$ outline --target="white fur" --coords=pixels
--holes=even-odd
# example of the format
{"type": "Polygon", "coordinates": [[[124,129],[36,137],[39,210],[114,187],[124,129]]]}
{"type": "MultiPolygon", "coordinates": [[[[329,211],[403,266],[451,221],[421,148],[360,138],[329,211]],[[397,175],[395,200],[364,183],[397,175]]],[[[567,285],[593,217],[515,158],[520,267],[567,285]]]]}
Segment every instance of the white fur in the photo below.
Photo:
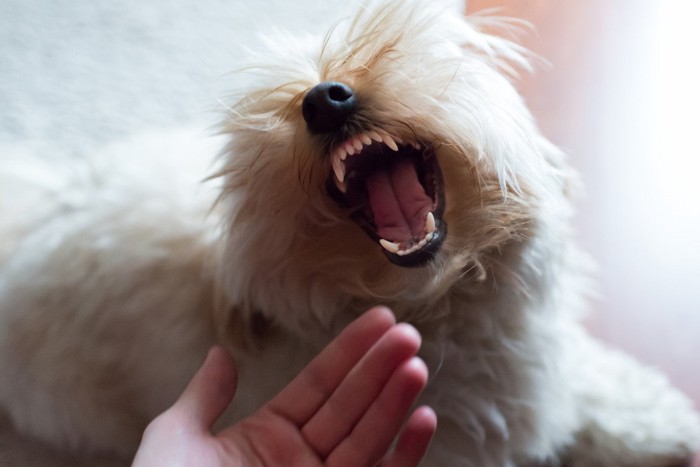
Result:
{"type": "Polygon", "coordinates": [[[425,465],[507,466],[511,465],[660,466],[684,462],[700,444],[700,423],[688,400],[658,374],[592,341],[577,323],[588,287],[588,260],[575,247],[568,225],[576,182],[563,155],[543,138],[505,73],[527,62],[519,47],[477,30],[483,19],[465,21],[420,2],[380,3],[337,25],[325,39],[268,33],[265,47],[244,70],[255,75],[236,95],[222,130],[226,148],[214,179],[201,183],[214,169],[210,160],[217,143],[186,131],[139,137],[69,165],[4,150],[0,164],[0,402],[18,431],[60,448],[130,458],[147,421],[173,401],[212,343],[223,342],[235,353],[240,369],[240,389],[228,420],[242,417],[270,397],[349,320],[376,302],[390,305],[401,319],[414,323],[424,334],[423,356],[431,370],[431,381],[422,399],[437,410],[440,426],[425,465]],[[422,268],[401,268],[389,263],[378,246],[327,195],[323,185],[331,170],[323,143],[308,134],[300,113],[301,98],[311,86],[326,80],[346,81],[367,104],[366,121],[395,135],[427,142],[435,146],[445,180],[448,236],[437,258],[422,268]]]}

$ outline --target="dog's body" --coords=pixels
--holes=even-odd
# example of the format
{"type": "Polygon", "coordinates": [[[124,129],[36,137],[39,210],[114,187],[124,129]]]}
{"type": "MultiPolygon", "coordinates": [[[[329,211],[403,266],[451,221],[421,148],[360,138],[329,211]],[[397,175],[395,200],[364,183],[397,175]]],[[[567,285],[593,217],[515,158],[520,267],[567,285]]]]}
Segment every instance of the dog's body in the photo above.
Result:
{"type": "Polygon", "coordinates": [[[211,345],[221,341],[235,353],[240,372],[237,398],[227,420],[237,419],[259,406],[288,381],[342,326],[370,306],[382,302],[423,331],[423,356],[432,372],[423,400],[438,412],[439,430],[425,465],[505,466],[509,465],[658,466],[682,464],[699,445],[700,423],[689,402],[659,375],[592,341],[577,323],[587,286],[586,258],[576,250],[568,225],[574,181],[563,156],[540,135],[523,103],[500,70],[523,59],[515,45],[478,32],[474,23],[430,11],[427,4],[397,6],[397,1],[360,14],[343,33],[339,28],[325,39],[277,37],[260,60],[256,86],[246,86],[225,123],[226,153],[216,179],[200,184],[211,171],[212,145],[186,133],[163,135],[164,146],[142,139],[109,148],[79,166],[4,156],[0,174],[0,403],[19,431],[68,450],[109,453],[127,459],[134,452],[145,424],[175,399],[211,345]],[[316,122],[307,97],[319,82],[345,83],[356,102],[335,128],[316,122]],[[402,170],[423,189],[400,187],[402,170]],[[393,195],[381,194],[391,184],[393,195]]]}

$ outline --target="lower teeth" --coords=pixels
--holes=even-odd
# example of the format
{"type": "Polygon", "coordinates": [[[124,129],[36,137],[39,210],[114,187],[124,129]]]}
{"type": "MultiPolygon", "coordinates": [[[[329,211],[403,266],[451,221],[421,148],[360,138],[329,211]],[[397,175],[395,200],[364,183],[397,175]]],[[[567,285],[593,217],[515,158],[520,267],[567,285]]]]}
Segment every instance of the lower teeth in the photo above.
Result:
{"type": "Polygon", "coordinates": [[[413,253],[421,249],[432,239],[434,232],[430,232],[419,242],[409,248],[405,249],[401,249],[398,243],[388,241],[384,239],[380,239],[379,241],[383,248],[390,252],[399,256],[405,256],[413,253]]]}

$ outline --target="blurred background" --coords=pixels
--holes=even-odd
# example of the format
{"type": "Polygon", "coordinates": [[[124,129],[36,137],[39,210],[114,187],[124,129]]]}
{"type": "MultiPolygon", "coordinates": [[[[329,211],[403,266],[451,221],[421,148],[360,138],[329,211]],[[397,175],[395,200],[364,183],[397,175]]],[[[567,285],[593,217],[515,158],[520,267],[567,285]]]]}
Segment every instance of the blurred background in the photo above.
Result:
{"type": "Polygon", "coordinates": [[[575,220],[582,244],[598,264],[599,297],[594,303],[587,324],[593,333],[615,346],[630,352],[648,364],[661,369],[700,406],[700,226],[700,52],[699,3],[676,0],[594,0],[578,1],[536,0],[468,0],[468,12],[497,7],[497,14],[525,19],[534,26],[534,31],[520,36],[520,41],[548,61],[549,66],[538,66],[534,74],[524,76],[520,87],[546,135],[569,154],[574,165],[580,172],[586,189],[575,220]]]}

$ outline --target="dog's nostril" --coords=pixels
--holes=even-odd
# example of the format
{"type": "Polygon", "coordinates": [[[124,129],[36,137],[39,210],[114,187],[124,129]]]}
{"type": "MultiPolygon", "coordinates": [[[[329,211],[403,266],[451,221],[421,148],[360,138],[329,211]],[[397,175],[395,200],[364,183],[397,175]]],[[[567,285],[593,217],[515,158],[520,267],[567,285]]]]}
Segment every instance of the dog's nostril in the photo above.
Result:
{"type": "Polygon", "coordinates": [[[329,83],[331,84],[328,88],[328,95],[333,102],[340,103],[344,102],[353,97],[353,92],[348,86],[341,83],[329,83]]]}
{"type": "Polygon", "coordinates": [[[306,95],[303,100],[302,107],[302,114],[307,124],[308,129],[313,133],[326,133],[340,129],[347,119],[355,111],[355,98],[353,90],[345,84],[337,82],[323,82],[313,87],[306,95]]]}

